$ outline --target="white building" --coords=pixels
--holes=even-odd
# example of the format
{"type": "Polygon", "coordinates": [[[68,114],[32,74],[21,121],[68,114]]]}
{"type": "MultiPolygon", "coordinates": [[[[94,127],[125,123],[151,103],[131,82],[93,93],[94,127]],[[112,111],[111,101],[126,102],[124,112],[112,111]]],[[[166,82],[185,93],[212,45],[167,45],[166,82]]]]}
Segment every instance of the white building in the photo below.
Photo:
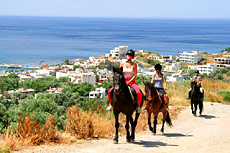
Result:
{"type": "Polygon", "coordinates": [[[109,80],[113,79],[112,78],[112,72],[107,70],[106,68],[103,70],[99,70],[98,69],[97,74],[99,77],[99,82],[103,82],[109,80]]]}
{"type": "Polygon", "coordinates": [[[222,56],[224,57],[214,58],[214,61],[217,65],[217,67],[226,67],[230,66],[230,57],[228,56],[222,56]]]}
{"type": "Polygon", "coordinates": [[[172,74],[171,76],[167,76],[166,80],[169,82],[183,81],[184,79],[184,77],[180,74],[172,74]]]}
{"type": "Polygon", "coordinates": [[[91,91],[89,94],[89,98],[92,99],[90,98],[94,98],[101,97],[99,98],[104,99],[106,95],[106,89],[102,87],[98,88],[96,88],[95,91],[91,91]]]}
{"type": "Polygon", "coordinates": [[[96,77],[94,73],[92,72],[85,72],[81,73],[73,71],[69,71],[65,72],[56,72],[56,78],[64,77],[68,77],[69,78],[71,82],[78,84],[83,83],[89,83],[93,85],[96,83],[96,77]]]}
{"type": "Polygon", "coordinates": [[[5,71],[5,70],[1,71],[0,72],[0,76],[7,76],[11,73],[5,71]]]}
{"type": "Polygon", "coordinates": [[[170,63],[175,60],[176,60],[176,55],[161,55],[160,58],[161,56],[160,61],[163,62],[170,62],[170,63]]]}
{"type": "Polygon", "coordinates": [[[19,81],[21,81],[32,80],[33,78],[33,77],[21,74],[20,76],[19,74],[19,81]]]}
{"type": "Polygon", "coordinates": [[[177,63],[172,63],[171,65],[167,65],[164,70],[169,71],[177,71],[181,69],[181,63],[179,62],[175,62],[177,63]]]}
{"type": "Polygon", "coordinates": [[[110,52],[111,56],[117,59],[120,59],[125,58],[125,55],[128,50],[128,46],[118,46],[120,47],[116,47],[112,50],[110,50],[110,52]]]}
{"type": "Polygon", "coordinates": [[[210,72],[217,70],[217,65],[215,64],[209,63],[205,65],[201,65],[189,66],[190,69],[199,70],[200,75],[201,74],[206,73],[206,74],[210,74],[210,72]]]}
{"type": "Polygon", "coordinates": [[[35,70],[36,73],[38,73],[38,75],[45,76],[52,76],[55,72],[55,70],[54,70],[40,69],[39,70],[35,70]]]}
{"type": "Polygon", "coordinates": [[[159,55],[161,56],[156,55],[152,55],[147,58],[154,60],[157,60],[164,63],[165,62],[170,62],[170,63],[175,60],[176,60],[176,55],[159,55]]]}
{"type": "Polygon", "coordinates": [[[59,95],[57,94],[62,94],[64,91],[64,89],[62,88],[48,88],[50,89],[46,90],[47,93],[54,94],[59,95]]]}
{"type": "Polygon", "coordinates": [[[31,89],[21,88],[17,89],[19,90],[11,90],[7,91],[7,94],[14,95],[12,94],[21,93],[27,93],[25,94],[35,93],[36,91],[35,90],[30,88],[31,89]]]}
{"type": "Polygon", "coordinates": [[[191,53],[185,52],[179,53],[179,60],[182,62],[197,64],[201,61],[202,57],[202,53],[199,51],[192,51],[191,53]]]}

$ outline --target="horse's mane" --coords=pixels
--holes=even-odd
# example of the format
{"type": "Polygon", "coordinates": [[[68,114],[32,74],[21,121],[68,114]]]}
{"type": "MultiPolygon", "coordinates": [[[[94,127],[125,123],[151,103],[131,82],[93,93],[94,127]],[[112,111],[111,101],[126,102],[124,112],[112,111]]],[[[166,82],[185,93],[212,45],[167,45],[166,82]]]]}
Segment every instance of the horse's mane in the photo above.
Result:
{"type": "Polygon", "coordinates": [[[148,82],[146,82],[146,84],[150,90],[156,89],[155,88],[152,83],[148,82]]]}

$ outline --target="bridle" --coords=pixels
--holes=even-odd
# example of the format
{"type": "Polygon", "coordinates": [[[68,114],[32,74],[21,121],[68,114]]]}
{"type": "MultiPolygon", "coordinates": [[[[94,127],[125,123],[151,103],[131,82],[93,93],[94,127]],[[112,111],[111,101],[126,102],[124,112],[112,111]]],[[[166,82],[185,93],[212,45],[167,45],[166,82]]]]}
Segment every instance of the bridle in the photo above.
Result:
{"type": "Polygon", "coordinates": [[[121,82],[122,78],[122,75],[117,72],[115,73],[114,74],[114,80],[113,78],[114,82],[113,80],[114,86],[114,90],[116,94],[118,94],[122,91],[120,90],[122,85],[121,84],[122,80],[121,82]]]}
{"type": "Polygon", "coordinates": [[[155,97],[152,96],[152,93],[150,89],[149,90],[149,86],[147,91],[147,88],[145,88],[145,98],[150,104],[153,100],[154,102],[155,97]]]}

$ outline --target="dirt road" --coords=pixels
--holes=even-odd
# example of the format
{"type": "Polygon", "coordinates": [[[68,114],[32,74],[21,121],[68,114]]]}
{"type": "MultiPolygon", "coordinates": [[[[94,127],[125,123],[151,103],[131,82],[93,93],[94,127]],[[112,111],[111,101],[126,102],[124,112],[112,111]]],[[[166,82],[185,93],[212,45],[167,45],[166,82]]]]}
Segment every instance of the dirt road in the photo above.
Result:
{"type": "Polygon", "coordinates": [[[61,153],[65,152],[72,153],[116,153],[120,152],[125,153],[153,153],[151,152],[158,153],[230,153],[230,105],[225,105],[217,103],[204,103],[204,112],[202,116],[198,117],[192,116],[190,108],[185,109],[178,117],[178,119],[173,121],[174,126],[171,128],[166,125],[165,128],[165,134],[160,134],[160,129],[161,125],[158,125],[158,134],[154,135],[147,131],[141,134],[137,134],[135,142],[131,143],[126,143],[125,137],[119,137],[119,144],[113,144],[112,139],[105,139],[92,141],[82,144],[75,146],[62,145],[54,146],[44,146],[32,148],[20,151],[20,152],[44,152],[61,153]]]}

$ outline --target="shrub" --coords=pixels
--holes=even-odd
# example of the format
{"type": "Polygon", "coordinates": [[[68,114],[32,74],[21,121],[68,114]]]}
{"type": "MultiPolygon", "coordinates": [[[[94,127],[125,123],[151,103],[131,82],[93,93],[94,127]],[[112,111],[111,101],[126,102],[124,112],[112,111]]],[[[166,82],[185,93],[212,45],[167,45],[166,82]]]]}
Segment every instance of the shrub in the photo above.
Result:
{"type": "Polygon", "coordinates": [[[90,117],[88,113],[83,111],[79,112],[78,108],[76,106],[72,106],[72,107],[67,108],[66,117],[68,121],[68,123],[65,127],[65,130],[70,133],[74,135],[78,138],[85,139],[93,136],[94,131],[93,129],[93,125],[90,117]]]}
{"type": "Polygon", "coordinates": [[[30,114],[28,112],[27,115],[20,118],[18,118],[18,125],[15,129],[15,130],[19,136],[20,139],[25,140],[26,140],[31,143],[35,144],[39,144],[43,142],[53,142],[57,140],[56,128],[54,126],[54,117],[51,115],[50,114],[48,119],[43,126],[39,125],[37,120],[36,118],[32,118],[30,114]]]}
{"type": "Polygon", "coordinates": [[[230,91],[220,91],[219,93],[223,98],[224,100],[230,102],[230,91]]]}

